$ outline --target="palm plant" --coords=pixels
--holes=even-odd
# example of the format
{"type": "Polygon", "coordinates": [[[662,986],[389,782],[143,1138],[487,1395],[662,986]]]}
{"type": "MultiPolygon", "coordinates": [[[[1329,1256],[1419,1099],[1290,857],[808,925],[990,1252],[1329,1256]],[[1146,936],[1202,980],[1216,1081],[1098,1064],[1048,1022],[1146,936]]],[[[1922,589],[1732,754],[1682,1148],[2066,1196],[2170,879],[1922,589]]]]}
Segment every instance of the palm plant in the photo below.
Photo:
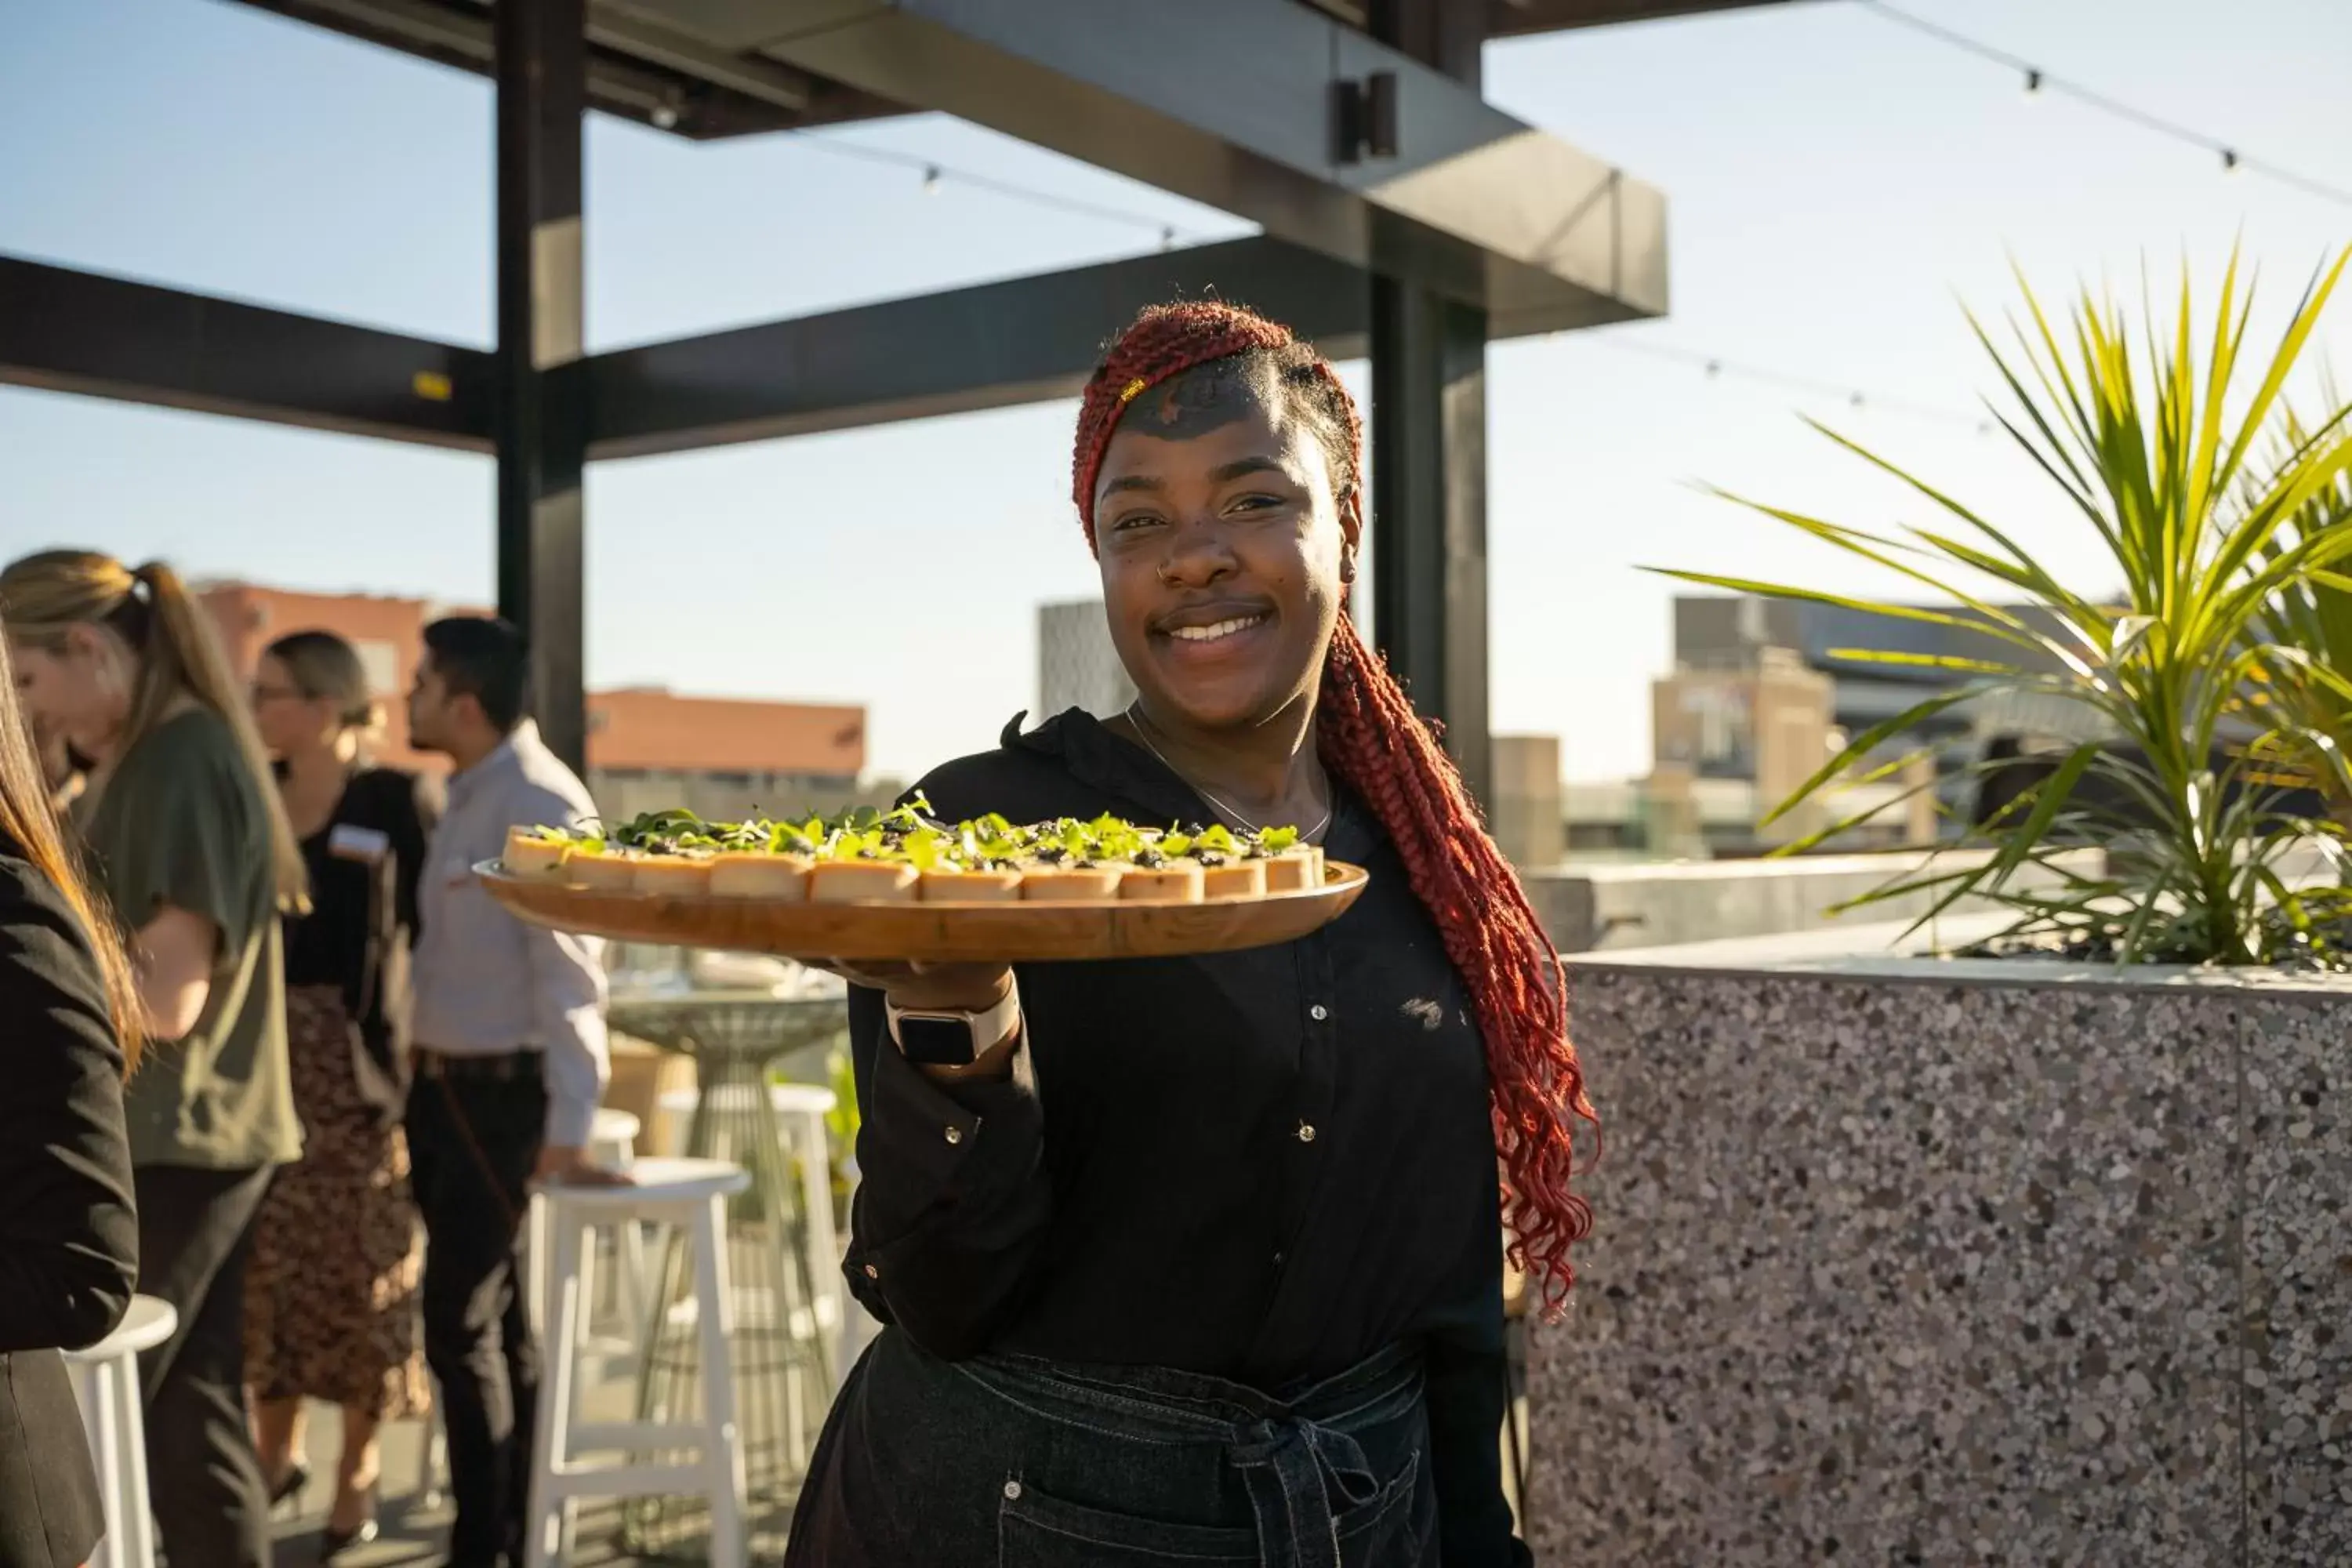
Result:
{"type": "MultiPolygon", "coordinates": [[[[1853,739],[1773,814],[1783,815],[1841,777],[1887,777],[1909,759],[1878,762],[1887,749],[1947,710],[2018,695],[2054,702],[2084,721],[2036,779],[1968,835],[1992,852],[1957,867],[1939,857],[1853,903],[1929,892],[1920,926],[1973,892],[2015,914],[2006,938],[2106,954],[2120,962],[2271,963],[2326,942],[2347,904],[2345,889],[2303,887],[2284,864],[2292,847],[2338,830],[2289,806],[2270,774],[2279,755],[2304,756],[2321,728],[2300,709],[2321,691],[2352,713],[2352,639],[2325,640],[2305,625],[2342,615],[2352,577],[2334,570],[2352,551],[2352,531],[2322,510],[2352,471],[2346,409],[2290,436],[2282,396],[2352,252],[2316,271],[2266,363],[2242,363],[2253,296],[2233,257],[2200,357],[2189,279],[2169,318],[2151,297],[2137,337],[2116,304],[2084,293],[2061,330],[2025,285],[2010,353],[1969,316],[2016,406],[1992,414],[2102,542],[2121,592],[2097,595],[2063,583],[2007,532],[1956,498],[1822,425],[1814,428],[1929,501],[1945,521],[1878,533],[1717,492],[1895,575],[1943,604],[1913,605],[1686,570],[1664,574],[1706,586],[1826,605],[1979,634],[1982,658],[1836,648],[1835,658],[1932,668],[1959,679],[1853,739]],[[1986,579],[2032,608],[2022,614],[1971,589],[1986,579]],[[2105,849],[2099,869],[2061,851],[2087,842],[2105,849]]],[[[1781,853],[1802,852],[1887,806],[1825,825],[1781,853]]]]}
{"type": "MultiPolygon", "coordinates": [[[[2284,666],[2261,670],[2251,705],[2261,711],[2264,731],[2260,754],[2277,763],[2283,779],[2315,789],[2327,798],[2336,823],[2352,828],[2352,575],[2321,568],[2285,586],[2257,626],[2262,641],[2292,653],[2284,666]]],[[[2267,560],[2302,542],[2352,531],[2352,470],[2345,470],[2307,500],[2264,552],[2267,560]]],[[[2340,411],[2319,437],[2290,410],[2280,418],[2279,461],[2291,464],[2316,440],[2352,441],[2340,399],[2330,384],[2326,389],[2325,404],[2340,411]]]]}

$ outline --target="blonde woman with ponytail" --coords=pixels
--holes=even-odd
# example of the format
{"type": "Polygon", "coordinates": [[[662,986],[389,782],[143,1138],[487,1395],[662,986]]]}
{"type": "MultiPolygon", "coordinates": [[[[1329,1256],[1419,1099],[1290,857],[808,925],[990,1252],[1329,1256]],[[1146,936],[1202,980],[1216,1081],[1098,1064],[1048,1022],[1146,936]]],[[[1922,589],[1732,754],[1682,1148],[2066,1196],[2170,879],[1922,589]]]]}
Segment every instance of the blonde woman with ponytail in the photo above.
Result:
{"type": "Polygon", "coordinates": [[[215,1568],[258,1568],[268,1560],[268,1499],[245,1417],[242,1307],[250,1226],[274,1168],[299,1158],[301,1132],[290,1095],[279,915],[308,909],[306,871],[245,700],[206,615],[172,568],[156,562],[133,569],[101,552],[58,550],[25,557],[0,570],[0,614],[27,717],[91,763],[73,813],[97,881],[129,936],[134,991],[150,1054],[124,1096],[138,1214],[140,1289],[176,1307],[179,1329],[142,1362],[152,1500],[163,1548],[171,1561],[215,1568]]]}

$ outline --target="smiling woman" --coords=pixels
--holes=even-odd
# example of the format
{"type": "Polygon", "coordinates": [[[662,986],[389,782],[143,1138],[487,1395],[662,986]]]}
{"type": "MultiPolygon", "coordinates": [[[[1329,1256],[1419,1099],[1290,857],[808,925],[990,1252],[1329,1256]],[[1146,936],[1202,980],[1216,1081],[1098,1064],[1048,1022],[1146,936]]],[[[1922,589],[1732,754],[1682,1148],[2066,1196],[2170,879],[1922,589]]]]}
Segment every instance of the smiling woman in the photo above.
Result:
{"type": "Polygon", "coordinates": [[[1278,325],[1226,306],[1191,303],[1150,310],[1112,346],[1087,387],[1076,439],[1073,499],[1099,561],[1109,632],[1139,695],[1108,723],[1073,710],[920,782],[938,814],[1296,827],[1370,877],[1348,915],[1290,944],[1190,958],[998,966],[847,965],[861,1110],[851,1286],[887,1327],[844,1387],[811,1468],[787,1562],[838,1568],[915,1563],[1033,1568],[1192,1563],[1396,1568],[1524,1563],[1497,1476],[1504,1384],[1500,1280],[1507,1242],[1556,1301],[1590,1216],[1569,1188],[1571,1121],[1589,1114],[1552,952],[1452,765],[1344,612],[1363,530],[1360,420],[1328,364],[1278,325]]]}

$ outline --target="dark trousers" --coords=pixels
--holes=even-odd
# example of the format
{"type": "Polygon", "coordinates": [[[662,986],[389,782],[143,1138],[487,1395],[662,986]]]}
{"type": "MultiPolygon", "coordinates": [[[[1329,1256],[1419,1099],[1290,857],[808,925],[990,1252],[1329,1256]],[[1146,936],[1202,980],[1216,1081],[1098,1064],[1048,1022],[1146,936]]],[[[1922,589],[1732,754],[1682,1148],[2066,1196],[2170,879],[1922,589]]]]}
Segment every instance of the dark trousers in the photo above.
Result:
{"type": "Polygon", "coordinates": [[[450,1540],[449,1568],[492,1568],[504,1554],[519,1566],[531,1468],[539,1361],[527,1317],[520,1255],[529,1183],[542,1143],[547,1094],[534,1061],[509,1078],[420,1076],[411,1087],[406,1121],[415,1196],[427,1237],[422,1293],[425,1353],[443,1404],[456,1519],[450,1540]]]}
{"type": "Polygon", "coordinates": [[[173,1166],[141,1166],[133,1172],[140,1243],[139,1291],[168,1301],[179,1315],[174,1334],[140,1358],[150,1490],[163,1555],[173,1568],[260,1568],[269,1561],[268,1500],[247,1423],[244,1394],[243,1300],[252,1221],[268,1184],[269,1169],[220,1171],[173,1166]]]}

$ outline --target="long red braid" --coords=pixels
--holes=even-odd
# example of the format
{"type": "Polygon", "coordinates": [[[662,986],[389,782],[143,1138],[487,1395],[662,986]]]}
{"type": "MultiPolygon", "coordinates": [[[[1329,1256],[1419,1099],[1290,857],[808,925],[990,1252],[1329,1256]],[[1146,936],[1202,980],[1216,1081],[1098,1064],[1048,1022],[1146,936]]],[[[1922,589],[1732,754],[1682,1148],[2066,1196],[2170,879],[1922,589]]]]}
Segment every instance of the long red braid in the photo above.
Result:
{"type": "MultiPolygon", "coordinates": [[[[1511,1235],[1510,1258],[1537,1282],[1548,1308],[1558,1308],[1573,1281],[1570,1248],[1591,1231],[1591,1208],[1570,1189],[1572,1119],[1597,1122],[1569,1034],[1559,960],[1514,873],[1487,832],[1456,768],[1391,674],[1343,614],[1328,651],[1318,712],[1319,752],[1327,767],[1372,809],[1388,833],[1473,1000],[1487,1056],[1494,1131],[1505,1173],[1504,1215],[1511,1235]]],[[[1267,355],[1279,383],[1336,430],[1332,457],[1342,493],[1360,484],[1362,428],[1355,404],[1328,364],[1281,326],[1228,304],[1195,300],[1148,309],[1112,345],[1085,389],[1075,441],[1074,497],[1091,549],[1095,543],[1092,499],[1097,474],[1125,407],[1146,389],[1204,363],[1244,353],[1267,355]]]]}

